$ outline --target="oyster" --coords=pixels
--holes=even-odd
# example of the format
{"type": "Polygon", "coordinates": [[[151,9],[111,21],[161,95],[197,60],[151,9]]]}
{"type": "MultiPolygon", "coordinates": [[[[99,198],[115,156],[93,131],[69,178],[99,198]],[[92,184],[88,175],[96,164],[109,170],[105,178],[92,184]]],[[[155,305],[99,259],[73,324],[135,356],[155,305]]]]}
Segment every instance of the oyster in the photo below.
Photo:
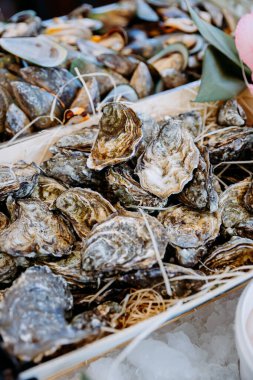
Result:
{"type": "Polygon", "coordinates": [[[5,294],[3,302],[0,305],[0,331],[3,338],[4,346],[9,352],[13,354],[21,360],[28,361],[38,361],[45,355],[53,354],[60,346],[76,342],[83,338],[83,334],[67,324],[65,317],[65,313],[71,309],[73,305],[73,299],[66,282],[61,276],[54,275],[48,267],[35,266],[26,270],[5,294]]]}
{"type": "Polygon", "coordinates": [[[58,140],[55,145],[53,145],[50,149],[51,153],[56,153],[62,151],[71,150],[75,151],[88,152],[90,151],[93,144],[98,133],[98,128],[97,124],[92,126],[83,128],[83,129],[78,132],[74,134],[69,135],[65,135],[58,140]]]}
{"type": "MultiPolygon", "coordinates": [[[[82,274],[88,278],[110,276],[118,272],[125,272],[135,269],[143,269],[151,267],[157,262],[156,254],[153,245],[151,237],[147,229],[144,218],[139,213],[128,213],[121,215],[117,215],[112,217],[106,221],[94,227],[90,234],[84,242],[81,252],[82,258],[82,274]]],[[[156,218],[147,215],[146,217],[152,229],[158,248],[161,258],[163,258],[168,241],[165,229],[156,218]]]]}
{"type": "Polygon", "coordinates": [[[114,165],[126,161],[134,156],[137,147],[142,137],[141,122],[133,110],[120,103],[110,103],[103,108],[103,114],[99,126],[99,131],[87,162],[88,167],[92,169],[100,170],[107,166],[114,165]]]}
{"type": "Polygon", "coordinates": [[[162,200],[158,197],[154,196],[142,189],[139,183],[134,179],[132,174],[129,168],[121,165],[122,166],[111,168],[107,171],[106,178],[108,183],[109,193],[114,201],[119,201],[124,207],[129,208],[135,206],[160,207],[164,207],[168,200],[162,200]]]}
{"type": "Polygon", "coordinates": [[[217,116],[218,123],[219,125],[224,126],[236,126],[241,127],[245,125],[246,123],[246,115],[243,109],[237,102],[234,98],[230,100],[226,101],[221,107],[218,113],[218,118],[217,116]]]}
{"type": "Polygon", "coordinates": [[[65,107],[68,107],[74,99],[75,95],[77,91],[80,86],[77,81],[73,81],[67,85],[67,82],[72,80],[74,77],[68,70],[61,68],[45,68],[33,66],[29,66],[21,69],[20,73],[22,77],[26,82],[44,89],[50,93],[58,96],[64,104],[65,107]],[[63,86],[65,86],[62,91],[58,95],[58,93],[63,86]]]}
{"type": "Polygon", "coordinates": [[[181,205],[171,206],[168,210],[159,212],[158,219],[166,229],[166,232],[170,243],[176,250],[177,261],[184,266],[192,266],[196,265],[205,252],[205,245],[209,242],[215,240],[219,233],[221,222],[220,214],[218,212],[212,213],[201,211],[196,211],[181,205]]]}
{"type": "Polygon", "coordinates": [[[228,187],[225,192],[221,195],[220,200],[220,207],[221,211],[222,223],[225,228],[225,231],[231,236],[239,234],[241,236],[248,237],[252,237],[253,231],[253,224],[252,226],[253,216],[245,206],[244,200],[248,190],[249,190],[251,183],[249,177],[243,181],[237,183],[228,187]]]}
{"type": "Polygon", "coordinates": [[[99,175],[95,172],[91,170],[87,167],[87,158],[82,152],[74,151],[69,151],[71,152],[58,153],[48,160],[42,163],[41,167],[47,175],[56,179],[66,184],[71,185],[79,185],[90,187],[95,187],[97,190],[100,186],[101,180],[101,174],[99,175]]]}
{"type": "MultiPolygon", "coordinates": [[[[18,106],[13,103],[9,106],[9,107],[6,113],[5,130],[10,136],[13,136],[22,130],[30,123],[30,121],[26,115],[18,106]]],[[[30,127],[29,129],[24,130],[22,134],[23,136],[29,134],[33,131],[30,127]]]]}
{"type": "Polygon", "coordinates": [[[188,130],[194,137],[197,137],[201,130],[201,129],[203,122],[201,114],[197,111],[189,111],[191,112],[186,112],[178,115],[177,118],[178,119],[182,121],[182,126],[188,130]]]}
{"type": "Polygon", "coordinates": [[[9,224],[9,221],[7,217],[4,213],[0,212],[0,231],[4,230],[9,224]]]}
{"type": "Polygon", "coordinates": [[[0,251],[5,252],[13,256],[35,257],[52,255],[59,257],[70,253],[74,240],[73,234],[67,224],[62,217],[51,212],[46,204],[39,200],[27,199],[17,201],[18,213],[16,220],[0,233],[0,251]]]}
{"type": "Polygon", "coordinates": [[[0,286],[4,284],[8,284],[12,282],[16,275],[17,271],[17,267],[14,259],[10,256],[5,253],[0,252],[0,286]]]}
{"type": "Polygon", "coordinates": [[[11,94],[9,92],[1,83],[0,88],[0,132],[3,132],[5,128],[6,113],[9,107],[12,102],[11,94]]]}
{"type": "MultiPolygon", "coordinates": [[[[198,279],[198,275],[202,273],[192,269],[169,263],[163,263],[164,267],[169,278],[172,291],[172,297],[178,298],[181,297],[186,297],[198,291],[203,284],[203,280],[198,279]],[[177,280],[176,276],[188,275],[192,277],[188,280],[177,280]],[[193,276],[196,276],[196,280],[192,279],[193,276]]],[[[159,267],[155,265],[154,267],[130,272],[119,275],[114,286],[116,287],[119,281],[119,286],[127,287],[131,286],[132,288],[139,289],[148,288],[152,287],[164,296],[169,297],[165,288],[163,276],[159,267]]]]}
{"type": "Polygon", "coordinates": [[[237,237],[232,237],[231,240],[221,245],[214,249],[204,262],[204,268],[210,269],[211,271],[216,270],[223,270],[228,268],[231,269],[241,266],[246,265],[252,265],[253,261],[253,240],[245,238],[237,237]]]}
{"type": "Polygon", "coordinates": [[[135,70],[131,79],[130,84],[136,91],[140,99],[148,96],[153,92],[154,87],[154,83],[150,72],[148,67],[144,62],[140,62],[135,70]]]}
{"type": "Polygon", "coordinates": [[[239,158],[243,154],[248,152],[250,156],[253,151],[253,128],[247,127],[248,128],[235,127],[228,130],[224,129],[224,131],[207,137],[205,137],[204,143],[209,150],[211,163],[216,164],[225,161],[235,160],[239,158]]]}
{"type": "Polygon", "coordinates": [[[171,120],[162,126],[157,138],[152,141],[140,157],[136,168],[136,172],[140,180],[140,183],[143,189],[163,199],[167,199],[170,195],[180,193],[186,184],[192,179],[194,169],[198,166],[199,160],[199,151],[193,141],[192,137],[188,131],[182,127],[181,122],[176,120],[171,120]]]}
{"type": "Polygon", "coordinates": [[[100,223],[106,220],[112,214],[117,210],[105,199],[98,193],[89,189],[76,188],[72,188],[62,193],[57,199],[55,204],[58,209],[69,219],[80,238],[86,237],[89,233],[95,224],[100,223]]]}
{"type": "Polygon", "coordinates": [[[97,104],[98,104],[100,100],[100,96],[98,84],[96,78],[92,78],[88,80],[87,79],[86,85],[87,89],[86,88],[82,87],[78,92],[76,97],[72,103],[70,107],[72,109],[76,108],[81,109],[83,113],[92,113],[92,107],[90,103],[90,98],[91,98],[95,108],[96,110],[97,104]],[[88,89],[89,93],[89,97],[87,91],[88,89]]]}
{"type": "Polygon", "coordinates": [[[244,196],[244,204],[246,208],[249,212],[253,213],[253,182],[251,179],[251,185],[250,183],[247,191],[245,195],[244,196]]]}
{"type": "Polygon", "coordinates": [[[142,132],[143,136],[141,141],[138,147],[137,154],[138,157],[145,150],[147,146],[152,140],[156,139],[161,128],[161,127],[154,118],[147,114],[146,113],[138,112],[138,114],[137,114],[140,119],[142,123],[142,132]]]}
{"type": "MultiPolygon", "coordinates": [[[[12,81],[11,84],[15,97],[17,101],[18,105],[27,116],[32,120],[40,116],[46,116],[39,119],[33,124],[39,129],[45,129],[57,124],[57,121],[51,121],[49,115],[54,99],[53,95],[43,90],[38,87],[24,82],[18,81],[12,81]]],[[[55,116],[60,118],[62,114],[62,108],[58,102],[55,109],[55,116]]]]}
{"type": "Polygon", "coordinates": [[[0,200],[5,198],[10,194],[8,193],[13,193],[15,198],[22,198],[28,196],[32,191],[37,182],[38,177],[40,170],[34,163],[30,164],[20,161],[12,166],[2,165],[0,167],[0,177],[1,181],[0,190],[0,200]]]}
{"type": "Polygon", "coordinates": [[[178,199],[187,206],[201,210],[208,210],[212,212],[217,211],[218,205],[219,197],[215,188],[215,183],[212,171],[212,167],[209,160],[209,155],[208,150],[204,149],[200,157],[199,164],[194,174],[192,181],[187,184],[184,188],[182,192],[178,195],[178,199]]]}
{"type": "Polygon", "coordinates": [[[66,190],[66,187],[62,184],[56,181],[55,179],[41,175],[38,178],[38,182],[34,188],[30,196],[31,198],[35,199],[39,199],[44,202],[48,204],[49,208],[53,208],[52,207],[55,201],[60,195],[60,194],[66,190]]]}

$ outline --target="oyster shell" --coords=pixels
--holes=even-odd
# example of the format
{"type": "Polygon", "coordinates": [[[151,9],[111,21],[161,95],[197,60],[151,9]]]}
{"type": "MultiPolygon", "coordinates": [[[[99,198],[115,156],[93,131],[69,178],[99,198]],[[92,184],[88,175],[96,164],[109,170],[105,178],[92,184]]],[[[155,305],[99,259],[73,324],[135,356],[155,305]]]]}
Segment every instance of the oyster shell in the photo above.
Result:
{"type": "Polygon", "coordinates": [[[65,313],[73,307],[73,299],[66,282],[61,276],[54,275],[48,267],[35,266],[28,269],[18,279],[5,293],[3,302],[0,305],[0,331],[3,338],[5,348],[21,360],[28,361],[34,361],[39,360],[45,355],[53,354],[60,346],[76,342],[83,338],[84,335],[66,323],[65,313]]]}
{"type": "Polygon", "coordinates": [[[77,91],[80,86],[77,81],[73,81],[67,85],[66,83],[75,77],[67,70],[63,68],[45,68],[33,66],[29,66],[21,69],[20,72],[22,78],[27,82],[33,85],[40,87],[44,89],[51,94],[58,95],[65,107],[68,107],[74,99],[75,95],[77,91]],[[59,90],[65,85],[66,85],[59,95],[58,94],[59,90]]]}
{"type": "Polygon", "coordinates": [[[59,257],[70,253],[74,241],[74,237],[70,229],[64,220],[60,215],[56,215],[51,212],[46,204],[39,200],[26,199],[17,201],[17,219],[12,223],[7,228],[0,232],[0,251],[5,252],[13,256],[35,257],[52,255],[59,257]]]}
{"type": "MultiPolygon", "coordinates": [[[[172,298],[186,297],[198,291],[203,284],[203,281],[198,279],[197,276],[202,273],[192,269],[169,263],[165,263],[163,264],[170,282],[172,293],[172,298]],[[176,277],[184,275],[196,276],[196,280],[191,279],[189,280],[177,280],[176,277]]],[[[123,286],[130,287],[135,289],[139,289],[155,287],[156,290],[165,297],[169,297],[165,288],[163,276],[159,267],[155,266],[151,268],[134,271],[119,275],[114,286],[116,287],[119,281],[119,286],[123,286]]]]}
{"type": "Polygon", "coordinates": [[[142,132],[143,136],[141,141],[138,147],[137,154],[135,155],[139,156],[146,148],[149,143],[157,137],[161,127],[154,118],[147,114],[146,113],[138,112],[137,114],[140,119],[142,123],[142,132]]]}
{"type": "Polygon", "coordinates": [[[237,237],[232,237],[231,240],[221,245],[214,249],[212,253],[206,259],[203,264],[204,268],[210,269],[211,271],[216,270],[232,269],[240,266],[247,265],[252,265],[253,261],[253,240],[245,238],[237,237]]]}
{"type": "Polygon", "coordinates": [[[192,181],[187,184],[184,188],[182,192],[178,195],[178,199],[187,206],[201,210],[208,210],[212,212],[217,211],[218,205],[219,197],[215,189],[215,183],[212,171],[212,167],[210,164],[208,150],[204,149],[200,157],[199,164],[194,174],[192,181]]]}
{"type": "MultiPolygon", "coordinates": [[[[13,103],[9,106],[9,107],[6,113],[5,130],[10,136],[13,136],[19,132],[24,129],[24,127],[30,123],[30,121],[26,115],[18,106],[13,103]]],[[[32,132],[32,128],[30,128],[23,131],[22,136],[28,135],[32,132]]]]}
{"type": "Polygon", "coordinates": [[[17,271],[17,267],[14,259],[10,256],[5,253],[0,252],[0,285],[4,284],[8,284],[12,282],[16,275],[17,271]]]}
{"type": "Polygon", "coordinates": [[[140,99],[148,96],[153,92],[154,87],[154,83],[150,72],[148,67],[144,62],[140,62],[135,70],[131,79],[130,84],[136,91],[140,99]]]}
{"type": "Polygon", "coordinates": [[[62,136],[56,143],[56,144],[51,147],[50,150],[52,153],[56,153],[62,151],[70,150],[77,151],[90,152],[92,146],[98,133],[98,128],[97,124],[92,126],[83,128],[83,129],[78,132],[74,134],[62,136]]]}
{"type": "Polygon", "coordinates": [[[237,102],[234,98],[230,100],[226,101],[220,108],[217,119],[219,125],[224,126],[236,126],[241,127],[245,125],[246,123],[246,115],[243,109],[237,102]]]}
{"type": "Polygon", "coordinates": [[[51,209],[55,201],[59,196],[60,194],[66,190],[66,187],[52,178],[41,175],[38,178],[38,182],[35,186],[30,196],[30,197],[34,199],[38,199],[48,204],[49,208],[51,209]]]}
{"type": "Polygon", "coordinates": [[[0,231],[4,230],[9,224],[9,221],[7,217],[4,213],[0,212],[0,231]]]}
{"type": "Polygon", "coordinates": [[[253,181],[251,181],[251,184],[250,184],[246,193],[244,197],[244,204],[246,208],[249,212],[253,213],[253,181]]]}
{"type": "Polygon", "coordinates": [[[170,243],[176,250],[177,261],[184,266],[195,266],[205,252],[205,245],[209,242],[215,240],[219,233],[221,222],[220,214],[218,212],[212,213],[201,211],[196,211],[181,205],[171,206],[168,210],[159,212],[158,219],[166,229],[166,232],[170,243]]]}
{"type": "Polygon", "coordinates": [[[103,114],[99,126],[99,131],[87,162],[88,167],[92,169],[100,170],[107,166],[114,165],[126,161],[134,156],[137,147],[142,137],[141,122],[133,110],[120,103],[108,103],[103,109],[103,114]]]}
{"type": "MultiPolygon", "coordinates": [[[[49,116],[54,99],[53,95],[38,87],[24,82],[18,81],[12,81],[11,84],[14,94],[15,98],[17,101],[18,105],[25,114],[32,120],[40,116],[47,116],[36,121],[34,124],[38,129],[45,129],[57,124],[57,121],[51,121],[49,116]]],[[[62,112],[63,110],[58,102],[55,109],[55,116],[61,119],[62,112]]]]}
{"type": "Polygon", "coordinates": [[[253,128],[247,127],[248,128],[235,127],[228,130],[224,130],[224,132],[217,133],[205,138],[204,143],[209,150],[211,163],[216,164],[225,161],[229,161],[238,159],[241,155],[247,152],[252,156],[253,148],[253,128]]]}
{"type": "Polygon", "coordinates": [[[189,111],[191,112],[186,112],[178,115],[177,118],[178,119],[182,121],[182,126],[188,130],[194,137],[197,137],[201,130],[201,129],[203,122],[200,112],[196,111],[189,111]]]}
{"type": "MultiPolygon", "coordinates": [[[[117,215],[112,217],[106,221],[94,227],[90,234],[84,242],[81,252],[82,258],[82,270],[84,276],[94,278],[95,275],[100,277],[113,275],[118,272],[125,272],[135,269],[145,269],[153,266],[157,261],[155,250],[153,246],[151,237],[147,229],[144,218],[140,214],[127,212],[122,215],[117,215]]],[[[166,232],[164,228],[156,218],[147,215],[146,217],[151,227],[156,240],[161,258],[163,258],[167,244],[166,232]]]]}
{"type": "Polygon", "coordinates": [[[0,90],[0,133],[4,132],[5,127],[6,113],[9,107],[12,102],[11,94],[9,92],[1,83],[0,90]]]}
{"type": "Polygon", "coordinates": [[[114,201],[119,201],[124,207],[129,208],[133,206],[162,207],[164,207],[168,200],[162,200],[158,197],[154,196],[142,189],[140,185],[133,177],[130,169],[122,165],[118,167],[111,168],[107,171],[106,178],[108,183],[109,193],[114,201]]]}
{"type": "Polygon", "coordinates": [[[192,136],[186,129],[182,128],[181,122],[176,120],[171,120],[162,126],[157,138],[152,141],[147,147],[145,151],[140,157],[136,168],[136,172],[140,180],[140,183],[143,189],[163,199],[167,199],[170,195],[180,193],[186,184],[192,179],[194,169],[198,166],[199,160],[199,151],[194,143],[192,136]]]}
{"type": "Polygon", "coordinates": [[[93,187],[97,189],[100,187],[101,180],[102,174],[99,175],[95,172],[91,170],[87,167],[87,157],[81,152],[73,151],[65,152],[63,153],[58,153],[48,160],[42,163],[41,167],[48,176],[60,181],[66,184],[71,185],[80,185],[89,187],[93,187]]]}
{"type": "Polygon", "coordinates": [[[112,214],[117,210],[105,199],[97,192],[88,189],[76,188],[72,188],[62,193],[57,199],[55,205],[66,217],[70,221],[79,237],[82,238],[87,236],[95,224],[100,223],[106,220],[112,214]]]}
{"type": "Polygon", "coordinates": [[[4,165],[0,165],[0,199],[5,199],[11,192],[15,198],[22,198],[28,196],[31,192],[36,184],[40,171],[40,170],[34,163],[30,164],[20,161],[12,166],[4,165]]]}

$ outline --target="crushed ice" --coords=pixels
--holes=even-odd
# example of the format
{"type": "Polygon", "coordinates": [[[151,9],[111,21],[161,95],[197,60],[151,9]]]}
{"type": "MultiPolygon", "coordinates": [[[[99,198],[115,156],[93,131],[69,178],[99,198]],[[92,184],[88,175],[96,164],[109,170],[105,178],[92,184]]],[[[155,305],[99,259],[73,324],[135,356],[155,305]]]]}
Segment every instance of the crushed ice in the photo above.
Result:
{"type": "MultiPolygon", "coordinates": [[[[238,301],[239,292],[232,296],[222,299],[208,305],[188,316],[170,326],[166,326],[153,334],[151,337],[140,343],[138,347],[129,355],[127,360],[118,367],[113,380],[233,380],[239,380],[238,359],[235,346],[234,335],[234,321],[236,305],[238,301]]],[[[106,376],[118,352],[114,352],[106,357],[100,359],[90,364],[86,371],[86,373],[91,380],[109,380],[106,376]]]]}

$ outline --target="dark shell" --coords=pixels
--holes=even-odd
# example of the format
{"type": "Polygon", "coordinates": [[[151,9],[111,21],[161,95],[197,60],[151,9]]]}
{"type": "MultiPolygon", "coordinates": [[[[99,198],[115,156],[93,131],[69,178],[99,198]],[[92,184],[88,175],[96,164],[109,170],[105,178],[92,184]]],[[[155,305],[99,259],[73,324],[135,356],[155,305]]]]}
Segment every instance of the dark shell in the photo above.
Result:
{"type": "MultiPolygon", "coordinates": [[[[29,66],[24,68],[20,70],[20,74],[25,81],[33,85],[40,87],[44,89],[48,92],[52,94],[57,95],[62,86],[75,77],[67,70],[62,68],[45,68],[33,66],[29,66]]],[[[64,104],[65,107],[69,107],[74,98],[78,88],[81,88],[77,80],[66,85],[66,86],[58,96],[64,104]]]]}
{"type": "Polygon", "coordinates": [[[87,236],[95,224],[100,223],[104,221],[111,215],[116,212],[116,209],[105,199],[97,192],[88,189],[76,188],[72,188],[62,193],[57,199],[55,205],[66,217],[70,221],[79,237],[82,238],[87,236]]]}
{"type": "Polygon", "coordinates": [[[248,211],[253,213],[253,181],[251,181],[251,183],[248,188],[248,190],[247,190],[245,195],[244,196],[244,204],[245,206],[248,211]]]}
{"type": "MultiPolygon", "coordinates": [[[[143,269],[151,267],[157,262],[156,255],[152,240],[143,217],[139,213],[130,213],[114,216],[99,225],[95,226],[86,240],[81,251],[82,257],[82,265],[83,275],[88,277],[100,276],[98,277],[110,276],[118,272],[125,272],[135,269],[143,269]]],[[[147,215],[146,217],[155,237],[161,258],[164,256],[167,243],[166,231],[156,218],[147,215]]]]}
{"type": "Polygon", "coordinates": [[[199,164],[193,176],[193,180],[186,185],[183,190],[178,196],[179,200],[186,205],[200,210],[208,210],[212,212],[217,211],[218,205],[219,197],[215,189],[215,183],[212,171],[212,167],[209,160],[209,154],[207,150],[205,150],[201,153],[199,164]]]}
{"type": "Polygon", "coordinates": [[[59,215],[53,214],[49,209],[47,205],[39,200],[27,199],[17,201],[17,219],[0,233],[0,251],[5,252],[13,256],[35,257],[52,255],[59,257],[70,253],[74,242],[74,238],[73,234],[63,218],[59,215]]]}
{"type": "Polygon", "coordinates": [[[0,133],[4,131],[5,127],[6,113],[9,107],[12,102],[12,98],[10,93],[9,93],[7,89],[6,89],[2,86],[0,86],[0,133]]]}
{"type": "Polygon", "coordinates": [[[136,91],[140,99],[148,96],[153,92],[154,88],[154,83],[150,72],[148,67],[144,62],[140,62],[135,70],[131,79],[130,84],[136,91]]]}
{"type": "Polygon", "coordinates": [[[8,284],[12,282],[15,277],[17,272],[17,268],[15,260],[10,256],[5,253],[0,252],[0,286],[4,284],[8,284]]]}
{"type": "Polygon", "coordinates": [[[132,74],[136,67],[138,63],[137,59],[130,57],[122,55],[116,54],[105,53],[103,54],[102,54],[97,57],[98,61],[102,63],[107,67],[114,70],[120,74],[126,76],[128,76],[132,74]]]}
{"type": "Polygon", "coordinates": [[[102,174],[101,176],[100,172],[99,175],[95,172],[87,167],[87,157],[83,153],[75,151],[69,151],[71,152],[58,153],[48,160],[44,162],[41,166],[43,170],[47,175],[67,184],[76,186],[80,185],[84,186],[98,189],[100,187],[102,174]]]}
{"type": "MultiPolygon", "coordinates": [[[[9,106],[9,107],[6,113],[5,130],[8,135],[12,137],[22,130],[30,123],[30,121],[26,115],[18,106],[13,103],[9,106]]],[[[31,127],[23,131],[22,136],[28,135],[32,133],[32,129],[31,127]]]]}
{"type": "Polygon", "coordinates": [[[134,156],[138,145],[142,137],[141,125],[141,121],[132,109],[120,103],[110,103],[103,108],[103,113],[99,125],[99,131],[95,142],[92,148],[91,153],[87,162],[88,167],[92,169],[100,170],[107,166],[118,164],[128,160],[134,156]]]}
{"type": "Polygon", "coordinates": [[[39,360],[45,355],[55,352],[60,346],[76,342],[84,336],[65,321],[65,313],[73,307],[73,299],[66,282],[62,277],[54,275],[49,268],[45,267],[35,266],[26,270],[5,294],[3,302],[0,305],[0,330],[4,343],[4,347],[12,354],[24,361],[39,360]]]}

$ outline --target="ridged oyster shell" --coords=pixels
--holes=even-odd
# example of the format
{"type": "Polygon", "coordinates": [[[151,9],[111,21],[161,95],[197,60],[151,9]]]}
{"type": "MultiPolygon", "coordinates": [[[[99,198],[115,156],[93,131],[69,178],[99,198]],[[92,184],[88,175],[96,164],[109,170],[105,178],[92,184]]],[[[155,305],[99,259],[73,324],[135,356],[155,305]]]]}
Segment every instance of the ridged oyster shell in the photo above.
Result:
{"type": "Polygon", "coordinates": [[[18,215],[16,220],[0,233],[0,251],[5,252],[13,256],[17,256],[34,257],[51,255],[60,257],[67,254],[70,254],[72,246],[74,242],[74,237],[69,227],[62,216],[52,213],[46,204],[39,200],[27,199],[17,201],[18,211],[18,215]]]}
{"type": "Polygon", "coordinates": [[[241,127],[245,125],[246,121],[246,115],[243,109],[237,102],[235,99],[231,99],[227,101],[220,107],[218,114],[218,124],[222,126],[236,126],[241,127]]]}
{"type": "Polygon", "coordinates": [[[112,205],[97,192],[88,189],[76,188],[72,188],[62,193],[57,199],[55,204],[58,209],[67,217],[72,224],[76,232],[80,238],[86,237],[89,233],[92,228],[95,224],[100,223],[106,220],[109,216],[113,214],[116,210],[112,205]]]}
{"type": "Polygon", "coordinates": [[[167,208],[169,210],[161,211],[158,216],[158,219],[166,229],[167,236],[171,245],[176,248],[177,259],[182,266],[195,266],[205,251],[205,245],[209,242],[215,240],[219,233],[221,222],[220,215],[218,212],[212,213],[205,211],[197,211],[182,205],[178,205],[167,208]]]}
{"type": "Polygon", "coordinates": [[[245,238],[237,237],[232,237],[231,240],[217,247],[213,251],[207,258],[204,262],[204,268],[207,268],[211,270],[223,270],[228,268],[231,269],[241,266],[246,265],[253,265],[253,240],[245,238]]]}
{"type": "Polygon", "coordinates": [[[8,284],[12,282],[12,281],[15,277],[17,272],[17,268],[15,260],[10,256],[5,253],[0,252],[0,285],[4,284],[8,284]]]}
{"type": "Polygon", "coordinates": [[[170,195],[180,193],[186,184],[192,179],[194,169],[198,166],[199,160],[199,151],[195,144],[191,135],[187,130],[183,128],[180,121],[176,120],[171,120],[163,125],[157,137],[147,147],[145,151],[140,157],[136,168],[136,172],[139,177],[141,186],[147,191],[163,199],[167,199],[170,195]]]}
{"type": "Polygon", "coordinates": [[[50,208],[52,207],[55,201],[59,196],[60,194],[66,190],[65,186],[54,179],[46,176],[41,175],[38,177],[38,181],[33,190],[30,196],[30,197],[34,199],[38,199],[48,204],[50,208]]]}
{"type": "Polygon", "coordinates": [[[73,307],[73,299],[66,282],[62,277],[54,275],[48,267],[35,266],[28,269],[18,279],[5,294],[3,302],[0,305],[0,331],[3,338],[4,344],[8,351],[20,359],[28,361],[33,360],[40,360],[43,356],[55,352],[60,346],[82,340],[83,334],[76,330],[70,325],[68,325],[65,319],[65,313],[73,307]]]}
{"type": "MultiPolygon", "coordinates": [[[[146,226],[144,218],[140,214],[127,212],[123,215],[114,216],[102,223],[94,227],[90,234],[85,241],[81,252],[82,256],[82,273],[88,277],[111,275],[118,272],[126,272],[130,270],[148,268],[154,265],[157,261],[155,250],[152,241],[151,237],[146,226]]],[[[168,239],[164,228],[156,218],[147,215],[146,217],[156,239],[161,259],[164,257],[168,239]]]]}
{"type": "Polygon", "coordinates": [[[133,110],[120,103],[110,103],[103,107],[103,114],[100,121],[98,134],[87,162],[88,167],[92,169],[100,170],[108,166],[117,164],[126,161],[134,156],[138,145],[142,137],[141,122],[133,110]]]}

